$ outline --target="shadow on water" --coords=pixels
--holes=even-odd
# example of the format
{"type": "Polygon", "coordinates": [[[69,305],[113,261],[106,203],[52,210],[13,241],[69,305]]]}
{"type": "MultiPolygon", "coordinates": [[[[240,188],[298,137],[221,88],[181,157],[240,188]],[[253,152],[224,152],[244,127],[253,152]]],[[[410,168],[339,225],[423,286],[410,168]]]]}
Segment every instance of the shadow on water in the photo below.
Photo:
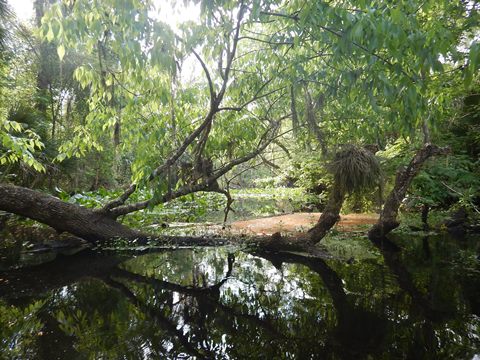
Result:
{"type": "Polygon", "coordinates": [[[97,359],[189,358],[208,359],[353,359],[371,358],[378,359],[430,359],[447,358],[472,359],[480,349],[478,308],[480,283],[480,270],[477,255],[478,239],[459,243],[447,238],[402,238],[370,245],[373,257],[351,261],[312,258],[297,254],[246,253],[232,248],[186,249],[150,253],[132,256],[87,251],[71,256],[60,256],[54,261],[39,266],[0,273],[0,357],[26,359],[97,359]]]}

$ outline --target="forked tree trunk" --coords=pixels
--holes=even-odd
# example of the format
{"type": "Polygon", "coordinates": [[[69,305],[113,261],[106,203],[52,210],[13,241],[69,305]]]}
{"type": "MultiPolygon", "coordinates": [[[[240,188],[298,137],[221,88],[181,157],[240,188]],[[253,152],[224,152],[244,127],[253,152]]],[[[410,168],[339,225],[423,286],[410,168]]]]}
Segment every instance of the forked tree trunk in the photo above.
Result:
{"type": "Polygon", "coordinates": [[[82,207],[78,205],[67,203],[55,197],[36,191],[26,188],[5,184],[0,184],[0,209],[9,212],[19,215],[24,216],[48,225],[60,232],[68,232],[84,239],[90,242],[103,241],[119,237],[129,239],[133,239],[138,238],[141,234],[117,222],[113,219],[99,212],[82,207]]]}
{"type": "Polygon", "coordinates": [[[397,220],[398,211],[402,201],[405,197],[408,189],[412,181],[421,169],[426,160],[435,155],[443,155],[449,153],[449,148],[443,148],[430,144],[425,144],[415,155],[407,166],[399,169],[397,172],[394,187],[388,196],[381,212],[378,222],[373,226],[369,232],[369,238],[373,240],[381,239],[390,232],[399,226],[399,222],[397,220]]]}

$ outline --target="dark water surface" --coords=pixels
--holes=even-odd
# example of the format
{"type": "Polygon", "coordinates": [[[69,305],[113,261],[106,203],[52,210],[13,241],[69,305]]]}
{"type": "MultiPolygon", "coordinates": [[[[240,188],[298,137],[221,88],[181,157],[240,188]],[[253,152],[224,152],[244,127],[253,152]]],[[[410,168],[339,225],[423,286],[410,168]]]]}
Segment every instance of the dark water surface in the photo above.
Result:
{"type": "Polygon", "coordinates": [[[29,268],[0,272],[0,358],[15,359],[321,359],[480,359],[480,282],[479,239],[455,240],[444,237],[395,239],[402,251],[385,250],[385,246],[374,246],[365,239],[355,240],[355,251],[346,258],[321,260],[295,255],[250,254],[231,248],[185,249],[135,255],[131,255],[85,251],[75,255],[60,257],[49,263],[29,268]]]}

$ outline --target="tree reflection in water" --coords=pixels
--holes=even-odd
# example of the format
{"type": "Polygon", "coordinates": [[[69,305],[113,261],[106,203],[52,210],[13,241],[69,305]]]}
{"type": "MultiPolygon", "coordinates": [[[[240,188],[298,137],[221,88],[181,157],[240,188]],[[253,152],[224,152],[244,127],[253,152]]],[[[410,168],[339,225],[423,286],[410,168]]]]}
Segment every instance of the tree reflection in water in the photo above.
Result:
{"type": "MultiPolygon", "coordinates": [[[[3,355],[17,354],[21,358],[53,359],[58,358],[194,358],[204,359],[289,358],[301,359],[316,358],[472,358],[480,344],[478,337],[479,319],[471,314],[475,306],[475,286],[462,280],[467,272],[465,260],[471,255],[468,249],[453,251],[448,243],[423,239],[398,250],[386,240],[368,250],[375,256],[350,263],[333,259],[318,259],[295,254],[250,254],[226,248],[194,250],[185,249],[168,252],[146,254],[125,260],[114,256],[97,255],[97,261],[82,255],[34,268],[5,273],[0,288],[5,299],[0,302],[0,311],[3,319],[14,310],[28,312],[30,306],[41,300],[41,308],[31,307],[30,322],[17,320],[16,325],[23,329],[16,343],[2,341],[3,355]],[[83,270],[72,274],[69,267],[83,270]],[[48,277],[55,268],[57,275],[48,277]],[[25,295],[19,298],[19,288],[25,295]]],[[[2,330],[3,338],[13,337],[8,331],[2,330]]],[[[478,282],[478,276],[470,279],[478,282]]]]}

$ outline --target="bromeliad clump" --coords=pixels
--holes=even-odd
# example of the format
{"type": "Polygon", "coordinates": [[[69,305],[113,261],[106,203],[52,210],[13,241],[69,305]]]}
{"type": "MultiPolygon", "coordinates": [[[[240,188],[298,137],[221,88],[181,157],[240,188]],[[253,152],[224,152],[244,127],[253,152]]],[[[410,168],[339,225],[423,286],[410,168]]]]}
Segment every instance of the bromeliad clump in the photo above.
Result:
{"type": "Polygon", "coordinates": [[[335,154],[334,158],[328,167],[333,176],[334,180],[333,184],[327,204],[318,222],[313,228],[309,230],[309,241],[316,243],[321,240],[340,218],[339,214],[346,195],[352,193],[371,187],[377,184],[381,176],[381,172],[379,162],[373,153],[361,147],[354,145],[347,145],[335,154]]]}
{"type": "Polygon", "coordinates": [[[334,177],[334,182],[339,189],[346,194],[352,193],[375,186],[378,182],[381,175],[380,165],[374,154],[362,147],[352,145],[348,145],[336,153],[334,159],[328,166],[330,171],[334,177]]]}

